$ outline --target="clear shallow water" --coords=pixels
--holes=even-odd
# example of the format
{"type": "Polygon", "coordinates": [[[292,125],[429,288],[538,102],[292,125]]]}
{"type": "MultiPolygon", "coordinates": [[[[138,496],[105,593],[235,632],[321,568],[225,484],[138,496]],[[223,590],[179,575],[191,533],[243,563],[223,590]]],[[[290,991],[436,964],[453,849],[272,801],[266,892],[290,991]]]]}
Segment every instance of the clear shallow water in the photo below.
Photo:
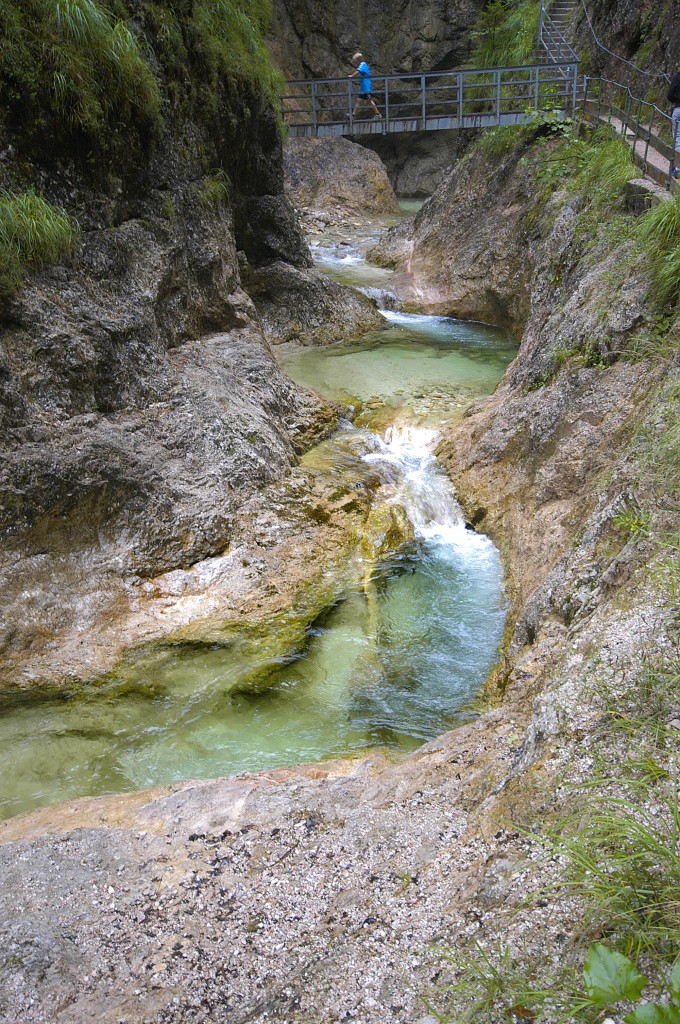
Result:
{"type": "Polygon", "coordinates": [[[417,213],[422,205],[422,199],[400,200],[400,213],[376,218],[357,219],[349,241],[346,228],[330,226],[308,239],[313,257],[318,268],[340,283],[358,288],[377,297],[381,293],[389,293],[393,270],[372,265],[366,262],[365,255],[369,248],[375,244],[384,230],[417,213]]]}
{"type": "Polygon", "coordinates": [[[383,406],[395,411],[408,409],[413,422],[440,424],[471,400],[493,390],[516,351],[505,332],[482,324],[463,322],[452,318],[416,315],[382,310],[386,322],[383,330],[367,334],[358,342],[315,349],[291,349],[280,354],[280,360],[289,375],[319,393],[337,400],[376,408],[383,406]]]}
{"type": "Polygon", "coordinates": [[[318,467],[369,466],[382,482],[377,501],[403,506],[414,529],[415,542],[382,563],[368,567],[340,602],[310,628],[306,646],[273,666],[245,644],[218,649],[161,651],[146,657],[126,677],[80,697],[0,693],[0,817],[77,796],[125,791],[190,778],[205,778],[281,766],[377,747],[408,751],[459,722],[495,660],[505,622],[499,555],[489,540],[466,529],[450,484],[433,455],[437,427],[457,404],[492,390],[514,351],[500,331],[442,318],[387,314],[385,328],[350,346],[287,353],[284,365],[295,379],[331,397],[359,399],[366,404],[365,425],[347,426],[304,458],[318,467]]]}
{"type": "Polygon", "coordinates": [[[403,504],[416,531],[416,546],[378,566],[310,629],[306,648],[285,665],[263,665],[262,679],[257,680],[257,658],[239,649],[162,652],[146,661],[126,683],[112,683],[86,697],[71,699],[4,695],[0,702],[1,813],[5,816],[43,804],[83,795],[131,790],[188,778],[201,778],[274,767],[381,746],[406,752],[460,721],[461,709],[475,693],[493,663],[503,629],[504,611],[498,554],[489,540],[466,529],[448,482],[430,452],[434,431],[407,427],[388,429],[386,439],[348,425],[337,438],[325,443],[322,458],[332,461],[334,444],[342,453],[344,444],[384,479],[384,501],[403,504]]]}

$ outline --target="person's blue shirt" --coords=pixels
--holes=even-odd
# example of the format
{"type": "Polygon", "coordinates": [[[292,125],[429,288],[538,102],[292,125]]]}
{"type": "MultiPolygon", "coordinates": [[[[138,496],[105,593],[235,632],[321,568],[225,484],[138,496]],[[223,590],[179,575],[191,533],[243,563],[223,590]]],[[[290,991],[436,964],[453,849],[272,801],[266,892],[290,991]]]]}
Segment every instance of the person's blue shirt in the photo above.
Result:
{"type": "Polygon", "coordinates": [[[370,93],[372,89],[371,71],[367,63],[364,61],[359,64],[358,69],[360,77],[360,94],[370,93]]]}

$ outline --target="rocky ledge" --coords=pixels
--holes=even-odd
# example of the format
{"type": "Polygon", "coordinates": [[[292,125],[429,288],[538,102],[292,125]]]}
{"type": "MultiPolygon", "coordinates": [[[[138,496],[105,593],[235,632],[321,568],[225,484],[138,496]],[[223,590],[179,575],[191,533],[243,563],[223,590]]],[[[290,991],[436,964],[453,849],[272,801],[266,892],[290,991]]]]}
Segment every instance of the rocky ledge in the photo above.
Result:
{"type": "MultiPolygon", "coordinates": [[[[608,728],[618,708],[642,699],[645,667],[670,651],[673,625],[662,564],[648,572],[658,556],[654,538],[674,524],[668,503],[659,502],[648,511],[644,530],[629,527],[639,496],[656,486],[649,446],[658,445],[668,425],[664,410],[678,390],[677,367],[664,361],[616,360],[615,354],[647,312],[651,280],[624,250],[608,251],[605,263],[564,259],[573,239],[575,206],[549,199],[537,229],[519,234],[515,261],[464,262],[458,278],[449,235],[437,251],[436,224],[447,233],[474,220],[483,240],[502,233],[506,253],[512,244],[497,213],[520,218],[526,165],[516,160],[500,190],[494,176],[470,165],[451,176],[471,186],[439,193],[412,228],[399,229],[390,246],[410,248],[402,265],[410,273],[426,259],[411,233],[432,226],[424,251],[435,276],[437,255],[453,285],[448,307],[442,276],[412,280],[451,313],[459,307],[463,278],[473,283],[465,307],[472,316],[496,307],[499,320],[521,325],[520,351],[496,395],[475,405],[448,433],[440,449],[471,519],[498,537],[509,569],[511,607],[505,655],[489,693],[500,704],[396,764],[377,756],[76,803],[19,817],[3,825],[3,1013],[8,1022],[172,1022],[353,1020],[367,1024],[432,1024],[428,1005],[452,976],[436,946],[513,943],[531,962],[553,967],[572,953],[572,936],[581,911],[578,897],[551,888],[560,865],[532,840],[590,778],[595,763],[606,773],[627,757],[628,734],[608,728]],[[555,349],[571,339],[581,352],[595,324],[601,360],[554,360],[555,349]],[[614,266],[624,258],[623,287],[614,266]],[[443,218],[446,195],[454,210],[443,218]]],[[[672,708],[662,710],[664,729],[677,729],[680,715],[672,708]]]]}

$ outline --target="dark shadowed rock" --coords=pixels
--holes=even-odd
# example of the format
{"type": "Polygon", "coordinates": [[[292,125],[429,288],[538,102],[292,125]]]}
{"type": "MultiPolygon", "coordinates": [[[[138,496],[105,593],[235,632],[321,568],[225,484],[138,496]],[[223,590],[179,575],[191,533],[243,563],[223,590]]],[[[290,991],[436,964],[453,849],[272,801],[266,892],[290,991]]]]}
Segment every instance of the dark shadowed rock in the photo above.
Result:
{"type": "Polygon", "coordinates": [[[256,269],[244,267],[244,277],[268,338],[274,343],[291,341],[307,345],[322,345],[336,343],[349,336],[357,336],[381,326],[384,322],[373,301],[358,291],[340,286],[328,277],[317,271],[297,268],[281,261],[256,269]]]}

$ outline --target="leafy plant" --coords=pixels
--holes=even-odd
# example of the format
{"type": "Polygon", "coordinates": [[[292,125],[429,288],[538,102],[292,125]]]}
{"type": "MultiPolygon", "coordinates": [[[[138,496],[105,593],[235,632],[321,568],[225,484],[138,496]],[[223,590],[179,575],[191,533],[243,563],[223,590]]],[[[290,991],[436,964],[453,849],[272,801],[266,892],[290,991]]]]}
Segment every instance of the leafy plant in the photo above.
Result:
{"type": "Polygon", "coordinates": [[[627,507],[613,517],[613,522],[616,527],[634,538],[648,536],[651,520],[651,513],[647,510],[643,510],[637,507],[627,507]]]}
{"type": "Polygon", "coordinates": [[[491,67],[518,66],[528,63],[533,51],[538,29],[539,5],[535,0],[491,0],[479,17],[473,32],[474,48],[470,60],[471,67],[491,67]]]}
{"type": "MultiPolygon", "coordinates": [[[[601,943],[593,943],[589,948],[583,971],[583,985],[586,995],[578,1002],[569,1008],[570,1015],[587,1008],[618,1008],[619,1004],[636,1002],[650,982],[629,958],[601,943]]],[[[680,959],[673,966],[669,982],[669,1000],[661,1002],[646,1002],[635,1007],[623,1017],[627,1024],[680,1024],[680,959]]]]}

